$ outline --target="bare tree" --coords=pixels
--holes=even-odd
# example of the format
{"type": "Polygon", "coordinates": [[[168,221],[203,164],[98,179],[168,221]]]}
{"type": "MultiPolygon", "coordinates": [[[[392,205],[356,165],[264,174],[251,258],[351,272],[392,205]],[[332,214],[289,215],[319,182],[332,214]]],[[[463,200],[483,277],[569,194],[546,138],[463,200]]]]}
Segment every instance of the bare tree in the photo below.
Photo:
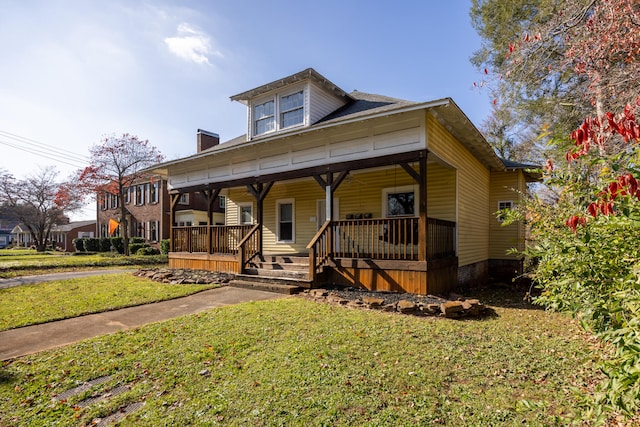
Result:
{"type": "Polygon", "coordinates": [[[9,212],[28,229],[38,251],[43,252],[49,239],[52,226],[56,224],[61,224],[69,222],[64,212],[70,212],[81,207],[77,199],[66,197],[63,185],[56,180],[58,173],[53,167],[47,167],[19,181],[12,175],[4,171],[0,172],[0,200],[2,204],[2,209],[9,212]]]}

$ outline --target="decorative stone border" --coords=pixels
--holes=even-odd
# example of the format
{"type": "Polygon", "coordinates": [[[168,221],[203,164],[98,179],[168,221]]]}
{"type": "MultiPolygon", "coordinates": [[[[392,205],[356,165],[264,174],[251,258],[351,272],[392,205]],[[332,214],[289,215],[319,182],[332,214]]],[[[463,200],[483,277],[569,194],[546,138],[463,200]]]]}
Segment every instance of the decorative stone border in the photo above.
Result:
{"type": "Polygon", "coordinates": [[[456,295],[452,295],[453,299],[446,299],[430,295],[425,297],[409,294],[382,292],[354,292],[353,296],[349,298],[349,291],[339,291],[323,289],[310,289],[298,295],[314,301],[344,306],[350,308],[356,308],[378,310],[421,316],[439,316],[447,318],[480,317],[487,312],[487,307],[477,299],[469,299],[456,295]]]}

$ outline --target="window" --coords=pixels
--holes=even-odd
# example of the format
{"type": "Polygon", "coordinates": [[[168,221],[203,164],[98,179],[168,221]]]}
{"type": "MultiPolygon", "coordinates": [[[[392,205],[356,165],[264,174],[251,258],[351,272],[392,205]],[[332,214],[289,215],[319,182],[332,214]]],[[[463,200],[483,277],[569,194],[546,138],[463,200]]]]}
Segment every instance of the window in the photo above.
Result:
{"type": "Polygon", "coordinates": [[[219,196],[219,205],[220,209],[226,209],[226,196],[221,196],[223,195],[219,196]]]}
{"type": "Polygon", "coordinates": [[[144,205],[145,198],[144,197],[145,192],[144,189],[145,188],[144,184],[142,184],[136,186],[136,197],[135,204],[138,205],[144,205]]]}
{"type": "Polygon", "coordinates": [[[153,204],[158,203],[158,189],[159,185],[158,182],[153,182],[148,184],[147,183],[148,189],[148,203],[153,204]]]}
{"type": "Polygon", "coordinates": [[[304,91],[301,90],[293,93],[289,93],[273,95],[271,98],[253,106],[252,117],[252,135],[257,136],[276,131],[303,124],[305,120],[304,103],[304,91]]]}
{"type": "Polygon", "coordinates": [[[262,104],[256,105],[254,108],[254,121],[255,125],[254,132],[255,135],[259,135],[275,130],[274,103],[274,101],[269,101],[262,104]]]}
{"type": "Polygon", "coordinates": [[[251,203],[247,203],[243,204],[239,204],[239,223],[242,224],[253,224],[253,204],[251,203]]]}
{"type": "Polygon", "coordinates": [[[413,186],[403,186],[401,187],[383,189],[383,215],[387,217],[393,217],[416,216],[417,212],[417,200],[413,186]]]}
{"type": "Polygon", "coordinates": [[[154,242],[158,241],[158,221],[149,221],[148,226],[148,240],[154,242]]]}
{"type": "Polygon", "coordinates": [[[294,205],[292,200],[282,200],[276,202],[277,210],[277,242],[288,242],[293,243],[295,239],[294,238],[294,205]]]}
{"type": "Polygon", "coordinates": [[[130,204],[131,200],[131,193],[132,189],[129,187],[128,187],[124,189],[124,203],[126,204],[130,204]]]}
{"type": "Polygon", "coordinates": [[[189,193],[181,193],[177,203],[180,204],[184,205],[188,205],[189,203],[189,193]]]}
{"type": "Polygon", "coordinates": [[[100,201],[99,200],[101,210],[106,210],[107,208],[107,193],[101,193],[99,197],[100,201]]]}
{"type": "Polygon", "coordinates": [[[290,95],[284,96],[280,99],[280,117],[281,115],[280,123],[281,129],[303,123],[304,118],[303,109],[303,103],[304,99],[302,91],[290,95]]]}
{"type": "Polygon", "coordinates": [[[513,207],[513,202],[511,201],[499,201],[498,204],[498,209],[497,216],[498,222],[503,222],[506,216],[505,211],[507,210],[511,210],[513,207]]]}
{"type": "Polygon", "coordinates": [[[118,208],[118,195],[116,194],[110,194],[110,207],[113,209],[118,208]]]}

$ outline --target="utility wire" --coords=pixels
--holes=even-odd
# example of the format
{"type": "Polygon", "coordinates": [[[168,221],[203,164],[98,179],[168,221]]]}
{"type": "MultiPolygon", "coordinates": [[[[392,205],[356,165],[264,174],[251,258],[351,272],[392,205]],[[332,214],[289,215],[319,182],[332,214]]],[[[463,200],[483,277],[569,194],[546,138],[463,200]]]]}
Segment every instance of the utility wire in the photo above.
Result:
{"type": "Polygon", "coordinates": [[[90,162],[88,157],[79,155],[71,151],[40,142],[29,138],[24,137],[0,130],[0,144],[8,146],[25,152],[43,157],[54,161],[72,166],[76,168],[83,168],[90,162]]]}

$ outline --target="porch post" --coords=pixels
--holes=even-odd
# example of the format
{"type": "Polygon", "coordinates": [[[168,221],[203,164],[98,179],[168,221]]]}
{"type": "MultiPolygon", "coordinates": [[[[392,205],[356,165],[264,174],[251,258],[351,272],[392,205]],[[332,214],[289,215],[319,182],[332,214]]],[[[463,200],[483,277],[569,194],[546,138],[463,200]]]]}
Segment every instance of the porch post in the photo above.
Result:
{"type": "Polygon", "coordinates": [[[263,202],[272,186],[273,186],[274,182],[268,182],[265,186],[262,182],[258,182],[255,187],[253,185],[247,184],[247,187],[256,199],[257,208],[256,217],[256,221],[260,226],[260,231],[258,237],[258,249],[260,254],[264,253],[263,252],[263,235],[262,231],[263,225],[263,202]]]}
{"type": "Polygon", "coordinates": [[[173,253],[174,247],[173,235],[174,229],[174,215],[175,217],[174,210],[175,206],[181,194],[177,193],[178,194],[171,194],[170,197],[169,224],[170,228],[169,233],[170,246],[169,251],[173,253]]]}
{"type": "Polygon", "coordinates": [[[419,231],[418,238],[418,261],[424,261],[428,260],[429,253],[428,242],[428,229],[427,206],[427,160],[425,155],[419,158],[419,177],[420,175],[419,184],[419,214],[418,227],[419,231]]]}

